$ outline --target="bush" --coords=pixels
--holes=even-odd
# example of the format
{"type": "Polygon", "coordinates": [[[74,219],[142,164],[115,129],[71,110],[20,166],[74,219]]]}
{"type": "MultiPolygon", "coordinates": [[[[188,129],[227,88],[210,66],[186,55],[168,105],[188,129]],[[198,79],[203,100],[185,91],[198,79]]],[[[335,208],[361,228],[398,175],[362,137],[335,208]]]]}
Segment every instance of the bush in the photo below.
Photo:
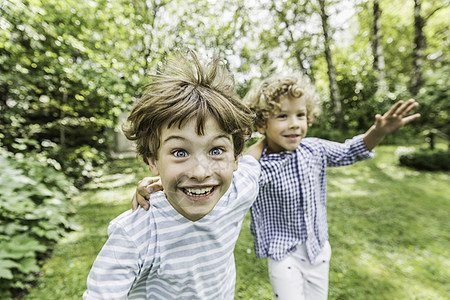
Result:
{"type": "Polygon", "coordinates": [[[403,155],[400,156],[399,160],[401,165],[411,167],[419,170],[436,171],[450,171],[450,151],[438,150],[420,150],[415,152],[414,152],[403,155]]]}
{"type": "Polygon", "coordinates": [[[0,200],[0,299],[11,298],[11,291],[19,291],[29,287],[29,282],[34,279],[34,274],[40,270],[39,262],[50,248],[67,230],[74,229],[74,225],[68,221],[68,215],[73,212],[73,207],[67,198],[76,191],[71,183],[62,173],[55,170],[54,165],[58,164],[54,161],[35,156],[14,155],[0,147],[0,200]]]}

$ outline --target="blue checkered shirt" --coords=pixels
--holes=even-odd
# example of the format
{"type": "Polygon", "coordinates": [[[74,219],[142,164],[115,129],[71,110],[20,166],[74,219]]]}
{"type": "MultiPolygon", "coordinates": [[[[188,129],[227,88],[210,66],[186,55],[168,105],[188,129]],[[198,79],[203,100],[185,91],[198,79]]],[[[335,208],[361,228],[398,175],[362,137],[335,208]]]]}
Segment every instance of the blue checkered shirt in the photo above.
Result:
{"type": "Polygon", "coordinates": [[[359,135],[343,143],[338,143],[316,138],[304,138],[295,151],[288,151],[267,155],[267,149],[264,150],[260,162],[261,166],[260,189],[257,199],[251,208],[251,231],[255,238],[254,242],[255,252],[258,257],[270,257],[275,260],[280,260],[294,251],[298,244],[306,243],[306,247],[309,258],[312,264],[328,239],[328,230],[326,209],[327,197],[327,185],[326,168],[330,166],[345,166],[374,156],[373,151],[368,151],[363,141],[363,135],[359,135]]]}

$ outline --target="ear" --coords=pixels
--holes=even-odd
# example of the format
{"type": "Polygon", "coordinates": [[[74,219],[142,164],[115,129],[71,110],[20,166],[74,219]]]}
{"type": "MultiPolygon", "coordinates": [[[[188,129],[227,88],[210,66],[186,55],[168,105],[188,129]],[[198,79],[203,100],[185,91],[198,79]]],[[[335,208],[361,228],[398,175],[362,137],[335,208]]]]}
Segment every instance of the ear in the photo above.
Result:
{"type": "Polygon", "coordinates": [[[265,129],[262,127],[257,127],[257,130],[259,133],[264,135],[265,133],[265,129]]]}
{"type": "Polygon", "coordinates": [[[236,171],[238,168],[238,156],[235,157],[234,167],[233,171],[236,171]]]}
{"type": "Polygon", "coordinates": [[[147,158],[148,163],[151,171],[154,176],[159,176],[160,174],[156,163],[156,159],[154,158],[149,158],[151,157],[147,158]]]}

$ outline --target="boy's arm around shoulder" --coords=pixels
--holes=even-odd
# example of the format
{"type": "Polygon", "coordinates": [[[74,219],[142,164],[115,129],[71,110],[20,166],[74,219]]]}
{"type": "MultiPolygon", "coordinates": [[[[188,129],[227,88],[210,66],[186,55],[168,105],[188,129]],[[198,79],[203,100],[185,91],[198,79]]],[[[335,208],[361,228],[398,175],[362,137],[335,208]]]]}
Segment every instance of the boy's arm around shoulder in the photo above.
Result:
{"type": "Polygon", "coordinates": [[[148,210],[150,206],[149,202],[150,198],[150,194],[159,191],[163,190],[162,184],[159,176],[154,177],[146,177],[139,181],[134,195],[132,199],[132,211],[136,211],[139,206],[140,206],[146,210],[148,210]]]}
{"type": "Polygon", "coordinates": [[[254,185],[258,186],[259,178],[261,171],[261,167],[259,163],[259,159],[261,158],[266,142],[265,138],[260,140],[259,140],[254,144],[247,148],[244,154],[239,160],[238,168],[237,172],[246,174],[245,176],[251,179],[251,185],[256,184],[254,185]]]}
{"type": "Polygon", "coordinates": [[[399,101],[396,103],[382,116],[378,114],[375,117],[375,123],[365,134],[363,140],[366,146],[369,151],[373,149],[383,140],[385,136],[395,131],[414,120],[419,118],[420,114],[417,113],[412,115],[408,115],[419,105],[413,98],[405,102],[399,101]]]}
{"type": "Polygon", "coordinates": [[[259,140],[254,144],[252,145],[245,151],[245,153],[243,154],[250,155],[259,161],[260,157],[261,158],[263,150],[266,145],[266,139],[264,138],[259,140]]]}

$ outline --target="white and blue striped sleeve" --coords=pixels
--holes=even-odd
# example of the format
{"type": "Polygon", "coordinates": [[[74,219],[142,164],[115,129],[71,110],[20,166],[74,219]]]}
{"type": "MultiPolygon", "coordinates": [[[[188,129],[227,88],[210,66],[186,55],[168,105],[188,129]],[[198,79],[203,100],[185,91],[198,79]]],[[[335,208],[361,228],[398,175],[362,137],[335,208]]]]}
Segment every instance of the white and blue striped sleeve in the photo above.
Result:
{"type": "Polygon", "coordinates": [[[87,283],[87,289],[83,295],[83,300],[92,299],[127,299],[127,296],[139,272],[139,252],[137,246],[123,227],[119,223],[112,221],[109,226],[108,231],[109,237],[97,257],[88,276],[87,283]]]}
{"type": "Polygon", "coordinates": [[[261,171],[261,167],[258,161],[254,157],[250,155],[245,154],[240,157],[239,158],[239,166],[238,170],[244,174],[249,177],[249,179],[257,182],[259,178],[261,171]]]}

